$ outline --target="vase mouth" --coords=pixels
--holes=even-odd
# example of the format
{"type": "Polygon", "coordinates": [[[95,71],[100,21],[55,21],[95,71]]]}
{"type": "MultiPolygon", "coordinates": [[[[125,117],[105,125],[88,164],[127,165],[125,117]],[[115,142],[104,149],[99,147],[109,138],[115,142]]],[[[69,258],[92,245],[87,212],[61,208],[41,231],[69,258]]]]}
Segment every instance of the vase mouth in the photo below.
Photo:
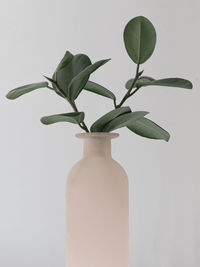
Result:
{"type": "Polygon", "coordinates": [[[120,135],[118,133],[102,132],[91,132],[93,133],[89,132],[91,133],[79,133],[75,134],[76,137],[82,139],[111,139],[116,138],[120,135]]]}

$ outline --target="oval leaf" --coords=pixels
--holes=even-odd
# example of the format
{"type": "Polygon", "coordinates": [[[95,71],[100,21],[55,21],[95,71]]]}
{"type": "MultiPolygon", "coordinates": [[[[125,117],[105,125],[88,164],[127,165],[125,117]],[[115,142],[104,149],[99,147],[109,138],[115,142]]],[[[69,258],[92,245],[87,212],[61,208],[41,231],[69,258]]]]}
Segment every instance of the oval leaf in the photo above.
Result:
{"type": "Polygon", "coordinates": [[[95,63],[90,65],[73,78],[69,86],[69,99],[73,101],[77,98],[79,94],[82,90],[86,84],[89,78],[90,74],[97,70],[100,67],[109,61],[111,59],[105,59],[95,62],[95,63]]]}
{"type": "Polygon", "coordinates": [[[116,98],[114,94],[110,91],[104,87],[94,82],[90,81],[88,81],[84,87],[84,90],[86,90],[108,98],[115,100],[116,98]]]}
{"type": "Polygon", "coordinates": [[[166,141],[169,141],[170,138],[170,134],[165,130],[158,125],[152,121],[144,117],[128,125],[128,129],[137,134],[143,137],[149,138],[152,139],[157,139],[161,140],[162,139],[166,141]]]}
{"type": "Polygon", "coordinates": [[[124,30],[124,41],[127,52],[130,58],[137,64],[141,64],[145,62],[152,54],[154,50],[156,43],[156,32],[154,27],[152,23],[146,18],[142,16],[139,16],[129,21],[126,26],[124,30]]]}
{"type": "Polygon", "coordinates": [[[46,125],[47,125],[59,122],[70,122],[75,124],[79,124],[79,123],[83,122],[84,118],[84,112],[71,112],[73,113],[68,113],[52,115],[43,117],[41,118],[41,122],[46,125]]]}
{"type": "Polygon", "coordinates": [[[142,117],[143,117],[149,113],[145,111],[136,111],[138,112],[133,112],[119,116],[116,118],[112,120],[103,128],[103,132],[109,132],[119,128],[126,127],[131,123],[135,121],[136,121],[142,117]]]}
{"type": "MultiPolygon", "coordinates": [[[[68,64],[65,63],[66,65],[57,71],[55,75],[54,73],[53,80],[55,80],[56,81],[58,85],[62,90],[65,94],[67,96],[69,96],[69,86],[73,78],[76,76],[87,67],[92,64],[88,56],[83,54],[78,54],[74,56],[73,56],[72,60],[67,61],[68,64]]],[[[89,76],[87,77],[85,77],[85,84],[89,78],[89,76]]]]}
{"type": "Polygon", "coordinates": [[[193,86],[191,82],[188,80],[180,78],[164,78],[166,79],[162,79],[150,81],[146,81],[146,82],[144,81],[142,86],[151,86],[155,85],[158,86],[175,87],[183,88],[188,89],[192,89],[193,86]]]}
{"type": "Polygon", "coordinates": [[[98,120],[94,122],[90,129],[92,133],[93,132],[102,132],[106,124],[113,120],[115,118],[121,115],[121,114],[130,113],[131,111],[132,110],[128,107],[122,107],[113,110],[107,113],[103,116],[98,119],[98,120]]]}
{"type": "Polygon", "coordinates": [[[30,84],[20,87],[14,89],[9,92],[8,93],[6,96],[8,99],[13,100],[25,94],[40,88],[44,88],[48,86],[48,83],[46,82],[40,82],[38,83],[30,84]]]}
{"type": "MultiPolygon", "coordinates": [[[[143,76],[139,78],[136,83],[134,87],[139,87],[144,86],[142,85],[146,82],[153,81],[155,80],[151,77],[145,76],[143,76]]],[[[125,86],[127,90],[128,88],[128,90],[130,89],[134,79],[130,79],[126,82],[125,86]]]]}

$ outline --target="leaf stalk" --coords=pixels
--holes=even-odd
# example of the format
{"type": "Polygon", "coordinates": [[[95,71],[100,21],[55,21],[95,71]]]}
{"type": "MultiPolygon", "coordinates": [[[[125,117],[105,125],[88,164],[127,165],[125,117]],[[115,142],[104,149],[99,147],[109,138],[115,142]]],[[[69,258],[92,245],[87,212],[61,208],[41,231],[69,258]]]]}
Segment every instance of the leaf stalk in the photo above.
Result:
{"type": "Polygon", "coordinates": [[[118,108],[122,106],[126,100],[136,92],[139,88],[136,88],[134,92],[133,90],[132,94],[131,92],[135,85],[138,79],[141,74],[139,71],[139,68],[140,64],[138,63],[137,65],[135,77],[129,89],[125,95],[122,99],[120,103],[118,105],[117,104],[115,108],[118,108]]]}

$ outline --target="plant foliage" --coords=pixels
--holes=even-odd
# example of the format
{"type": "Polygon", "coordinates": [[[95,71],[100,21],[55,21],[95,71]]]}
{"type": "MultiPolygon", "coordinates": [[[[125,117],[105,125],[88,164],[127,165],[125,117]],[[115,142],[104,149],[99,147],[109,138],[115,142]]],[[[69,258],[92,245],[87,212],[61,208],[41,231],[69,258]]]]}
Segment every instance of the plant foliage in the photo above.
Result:
{"type": "Polygon", "coordinates": [[[115,95],[112,91],[97,83],[90,80],[91,74],[108,62],[111,59],[105,59],[92,63],[90,58],[84,54],[78,54],[74,55],[69,51],[66,52],[51,77],[44,76],[47,81],[25,85],[12,90],[5,96],[12,100],[40,88],[47,88],[53,91],[68,102],[73,110],[73,112],[58,114],[42,117],[41,122],[46,125],[53,124],[59,122],[68,122],[76,124],[82,129],[87,132],[109,132],[124,127],[128,128],[132,132],[143,137],[168,141],[170,137],[168,132],[151,120],[145,116],[150,112],[142,111],[132,111],[130,107],[124,105],[127,99],[134,95],[140,88],[150,86],[177,87],[187,89],[192,89],[192,83],[188,80],[181,78],[172,78],[156,79],[149,76],[142,76],[144,70],[140,71],[140,65],[146,62],[153,54],[155,47],[157,38],[155,29],[152,23],[146,18],[141,15],[130,20],[125,27],[123,36],[125,48],[130,58],[136,65],[136,73],[126,82],[125,86],[126,90],[123,98],[118,103],[115,95]],[[76,101],[82,91],[91,92],[109,99],[113,101],[113,109],[95,121],[89,129],[85,122],[85,116],[84,112],[80,112],[77,107],[76,101]]]}

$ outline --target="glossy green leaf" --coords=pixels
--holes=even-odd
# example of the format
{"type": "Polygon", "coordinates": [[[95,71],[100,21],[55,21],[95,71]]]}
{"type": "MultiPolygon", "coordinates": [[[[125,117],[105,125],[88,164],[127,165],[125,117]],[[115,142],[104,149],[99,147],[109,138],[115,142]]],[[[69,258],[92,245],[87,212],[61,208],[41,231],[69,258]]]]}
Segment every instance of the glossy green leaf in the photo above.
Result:
{"type": "Polygon", "coordinates": [[[90,129],[92,133],[93,132],[102,132],[106,124],[108,123],[117,117],[121,115],[126,113],[130,113],[131,111],[132,110],[128,107],[122,107],[115,109],[107,113],[103,116],[98,119],[98,120],[94,122],[90,129]]]}
{"type": "Polygon", "coordinates": [[[154,50],[156,43],[156,32],[154,27],[152,23],[146,18],[142,16],[139,16],[129,21],[126,26],[124,30],[124,41],[127,52],[130,58],[137,64],[141,64],[148,60],[152,54],[154,50]]]}
{"type": "Polygon", "coordinates": [[[41,118],[41,122],[46,125],[47,125],[59,122],[70,122],[75,124],[79,124],[79,123],[83,122],[84,118],[84,112],[71,112],[73,113],[68,113],[52,115],[43,117],[41,118]]]}
{"type": "Polygon", "coordinates": [[[170,134],[165,130],[158,125],[152,121],[144,117],[128,125],[128,129],[141,136],[144,137],[152,139],[162,139],[166,141],[169,141],[170,137],[170,134]]]}
{"type": "Polygon", "coordinates": [[[111,59],[104,59],[106,60],[101,60],[94,63],[85,68],[75,76],[74,77],[71,81],[69,85],[69,99],[73,101],[77,98],[79,94],[82,90],[86,84],[89,78],[90,74],[97,70],[100,67],[109,61],[111,59]]]}
{"type": "Polygon", "coordinates": [[[88,81],[84,87],[84,90],[86,90],[97,94],[111,99],[115,100],[116,98],[114,94],[109,90],[102,86],[94,82],[90,81],[88,81]]]}
{"type": "Polygon", "coordinates": [[[164,78],[166,79],[162,79],[150,81],[144,81],[142,85],[143,86],[159,86],[174,87],[178,87],[188,89],[192,89],[193,86],[191,82],[188,80],[180,78],[164,78]]]}
{"type": "Polygon", "coordinates": [[[121,115],[116,118],[112,120],[107,124],[105,126],[103,129],[103,132],[109,132],[119,128],[126,127],[131,123],[134,123],[132,122],[136,121],[142,117],[143,117],[149,113],[145,111],[136,111],[138,112],[133,112],[126,114],[121,115]]]}
{"type": "MultiPolygon", "coordinates": [[[[54,76],[53,77],[59,86],[65,94],[65,95],[69,97],[69,86],[74,77],[75,77],[86,68],[90,65],[91,65],[91,62],[88,56],[83,54],[78,54],[74,56],[71,61],[67,61],[68,64],[63,66],[62,69],[58,70],[54,76]]],[[[84,78],[85,84],[89,78],[89,75],[84,77],[85,79],[84,78]]]]}
{"type": "MultiPolygon", "coordinates": [[[[134,87],[139,87],[143,86],[144,83],[153,81],[155,80],[151,77],[145,76],[141,76],[137,81],[134,87]]],[[[126,89],[130,89],[131,85],[132,87],[133,81],[135,79],[129,79],[126,83],[125,85],[126,89]]]]}
{"type": "Polygon", "coordinates": [[[14,89],[9,92],[8,93],[6,96],[8,99],[13,100],[25,94],[40,88],[44,88],[48,86],[48,83],[46,82],[40,82],[38,83],[30,84],[20,87],[14,89]]]}

